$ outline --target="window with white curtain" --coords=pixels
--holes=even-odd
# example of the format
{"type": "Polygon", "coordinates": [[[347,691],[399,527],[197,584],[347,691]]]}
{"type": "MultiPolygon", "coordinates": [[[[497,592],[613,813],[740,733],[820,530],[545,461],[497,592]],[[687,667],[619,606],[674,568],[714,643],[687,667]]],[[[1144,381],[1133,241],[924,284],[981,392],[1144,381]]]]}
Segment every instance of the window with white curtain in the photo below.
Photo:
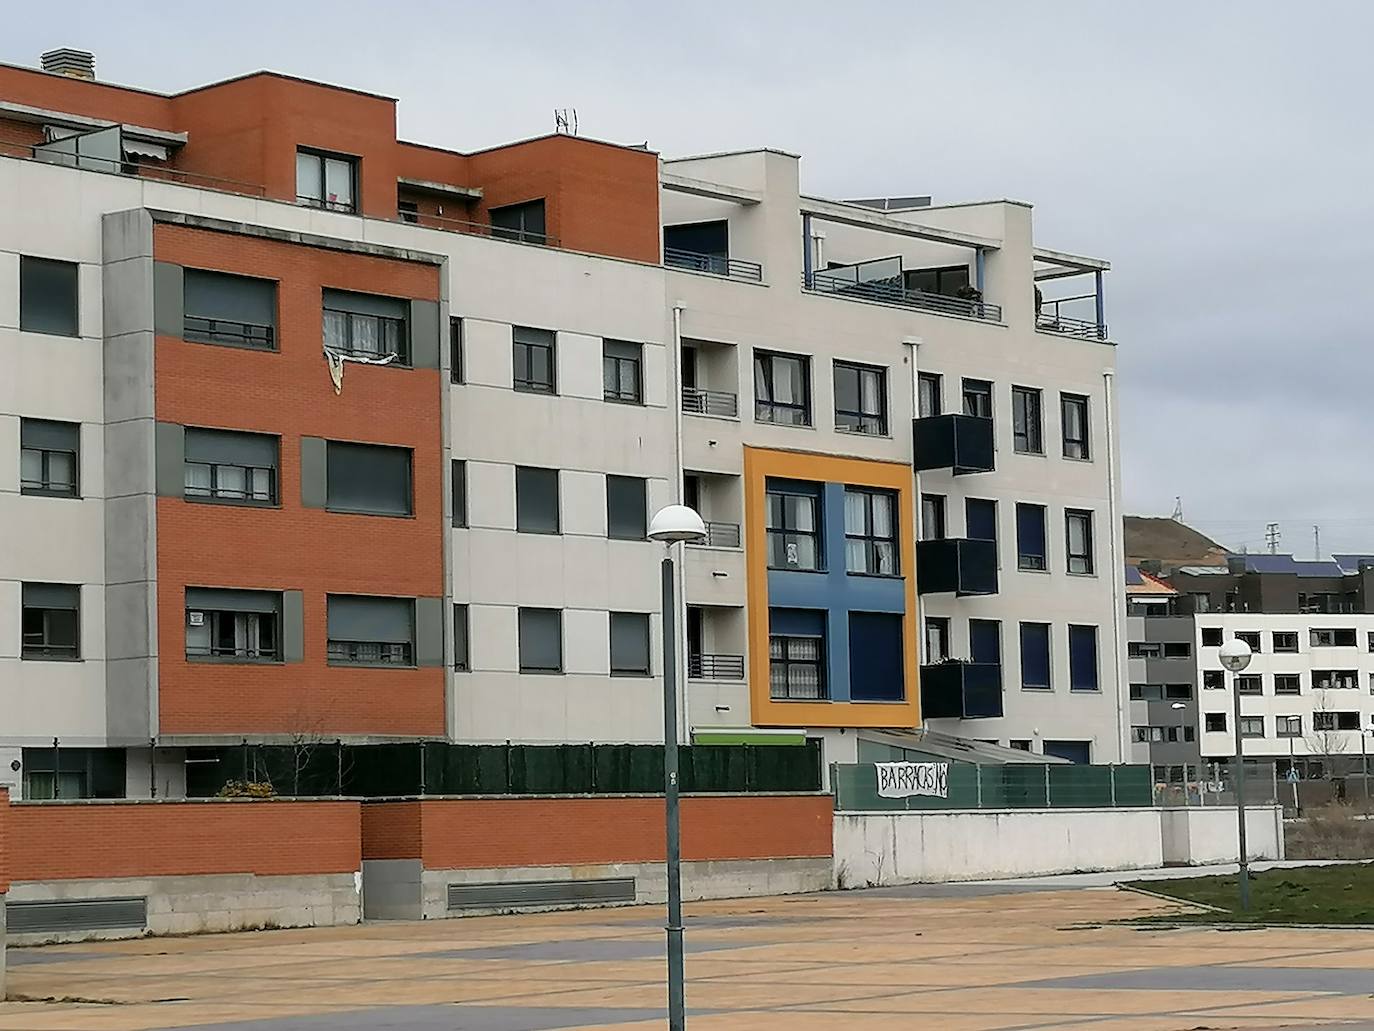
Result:
{"type": "Polygon", "coordinates": [[[796,699],[813,700],[826,698],[823,667],[824,643],[821,637],[772,634],[770,638],[770,697],[776,699],[796,699]]]}
{"type": "Polygon", "coordinates": [[[754,354],[755,394],[756,402],[755,415],[756,421],[796,426],[812,426],[810,398],[810,358],[805,356],[756,350],[754,354]]]}
{"type": "Polygon", "coordinates": [[[839,431],[884,436],[887,432],[886,389],[886,369],[879,367],[836,361],[834,367],[835,411],[835,427],[839,431]]]}
{"type": "Polygon", "coordinates": [[[766,530],[769,568],[818,571],[822,565],[819,537],[818,494],[802,485],[769,484],[766,497],[766,530]]]}
{"type": "Polygon", "coordinates": [[[848,573],[887,576],[895,576],[898,572],[898,565],[895,524],[896,520],[896,498],[893,492],[853,487],[846,487],[845,496],[846,567],[848,573]]]}

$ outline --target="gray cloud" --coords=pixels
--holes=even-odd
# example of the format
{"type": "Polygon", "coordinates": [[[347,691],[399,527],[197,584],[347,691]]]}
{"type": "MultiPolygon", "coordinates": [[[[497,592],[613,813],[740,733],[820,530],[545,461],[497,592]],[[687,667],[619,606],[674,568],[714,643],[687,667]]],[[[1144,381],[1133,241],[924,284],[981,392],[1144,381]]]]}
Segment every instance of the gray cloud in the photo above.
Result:
{"type": "Polygon", "coordinates": [[[1374,277],[1374,145],[1368,41],[1374,34],[1374,4],[1253,2],[1053,3],[704,2],[685,6],[638,2],[336,3],[241,3],[211,22],[196,5],[72,3],[8,11],[1,60],[32,64],[43,49],[69,44],[96,50],[104,79],[171,91],[263,66],[397,96],[402,136],[464,150],[548,131],[554,107],[576,106],[586,135],[650,145],[669,155],[763,144],[801,152],[805,189],[834,196],[920,192],[945,201],[1010,196],[1035,202],[1037,239],[1045,245],[1109,257],[1108,316],[1120,347],[1124,489],[1128,511],[1167,513],[1182,494],[1188,518],[1234,545],[1262,543],[1264,522],[1281,520],[1289,543],[1308,552],[1314,520],[1331,548],[1374,548],[1374,483],[1369,472],[1374,341],[1365,307],[1374,277]]]}

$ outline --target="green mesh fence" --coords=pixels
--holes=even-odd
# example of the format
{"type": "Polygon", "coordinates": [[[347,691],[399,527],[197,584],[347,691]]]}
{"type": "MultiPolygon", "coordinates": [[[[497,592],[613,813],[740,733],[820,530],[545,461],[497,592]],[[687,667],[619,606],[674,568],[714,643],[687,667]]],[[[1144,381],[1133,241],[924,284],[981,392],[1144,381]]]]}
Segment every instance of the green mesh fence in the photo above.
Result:
{"type": "Polygon", "coordinates": [[[879,796],[875,764],[838,764],[831,768],[836,809],[849,811],[989,809],[1004,808],[1092,808],[1152,806],[1153,790],[1150,767],[1129,765],[1084,765],[1020,764],[1000,766],[949,762],[945,797],[921,794],[895,798],[879,796]]]}

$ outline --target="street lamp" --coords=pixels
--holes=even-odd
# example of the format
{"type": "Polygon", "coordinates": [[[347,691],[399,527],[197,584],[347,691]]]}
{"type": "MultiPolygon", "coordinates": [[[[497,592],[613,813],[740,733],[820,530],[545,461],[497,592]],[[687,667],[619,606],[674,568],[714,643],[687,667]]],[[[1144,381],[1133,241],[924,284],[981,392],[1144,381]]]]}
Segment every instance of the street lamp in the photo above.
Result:
{"type": "Polygon", "coordinates": [[[1234,733],[1236,760],[1235,788],[1238,825],[1240,902],[1242,910],[1249,910],[1249,891],[1246,823],[1244,793],[1244,773],[1240,697],[1236,675],[1248,668],[1252,654],[1247,642],[1233,637],[1219,648],[1219,660],[1224,669],[1232,674],[1234,733]]]}
{"type": "Polygon", "coordinates": [[[700,541],[707,536],[700,514],[685,505],[670,505],[657,512],[649,523],[648,538],[666,544],[661,566],[663,662],[664,765],[665,779],[666,860],[668,889],[667,956],[669,1027],[672,1031],[681,1031],[685,1028],[683,934],[681,907],[680,833],[676,681],[677,673],[676,646],[678,611],[675,599],[672,550],[673,544],[700,541]]]}

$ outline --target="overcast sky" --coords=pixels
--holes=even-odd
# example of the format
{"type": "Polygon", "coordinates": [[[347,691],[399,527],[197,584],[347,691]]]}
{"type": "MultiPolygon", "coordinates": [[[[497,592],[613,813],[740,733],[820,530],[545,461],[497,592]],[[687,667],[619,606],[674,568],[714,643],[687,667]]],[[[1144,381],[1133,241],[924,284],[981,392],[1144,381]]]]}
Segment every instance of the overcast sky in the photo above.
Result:
{"type": "Polygon", "coordinates": [[[584,135],[649,145],[666,156],[763,145],[801,153],[803,190],[832,197],[932,193],[936,203],[1006,197],[1034,202],[1037,244],[1110,258],[1107,314],[1119,351],[1125,510],[1167,516],[1180,495],[1188,521],[1234,547],[1261,548],[1266,521],[1281,522],[1284,548],[1311,556],[1313,523],[1321,524],[1323,550],[1374,549],[1374,415],[1369,397],[1374,371],[1374,78],[1370,57],[1374,3],[1356,2],[1002,2],[633,2],[236,2],[208,15],[201,5],[166,2],[24,3],[7,0],[0,60],[32,65],[45,48],[72,46],[94,50],[101,79],[170,92],[263,67],[397,96],[402,137],[459,149],[472,149],[549,131],[554,107],[576,107],[584,135]]]}

